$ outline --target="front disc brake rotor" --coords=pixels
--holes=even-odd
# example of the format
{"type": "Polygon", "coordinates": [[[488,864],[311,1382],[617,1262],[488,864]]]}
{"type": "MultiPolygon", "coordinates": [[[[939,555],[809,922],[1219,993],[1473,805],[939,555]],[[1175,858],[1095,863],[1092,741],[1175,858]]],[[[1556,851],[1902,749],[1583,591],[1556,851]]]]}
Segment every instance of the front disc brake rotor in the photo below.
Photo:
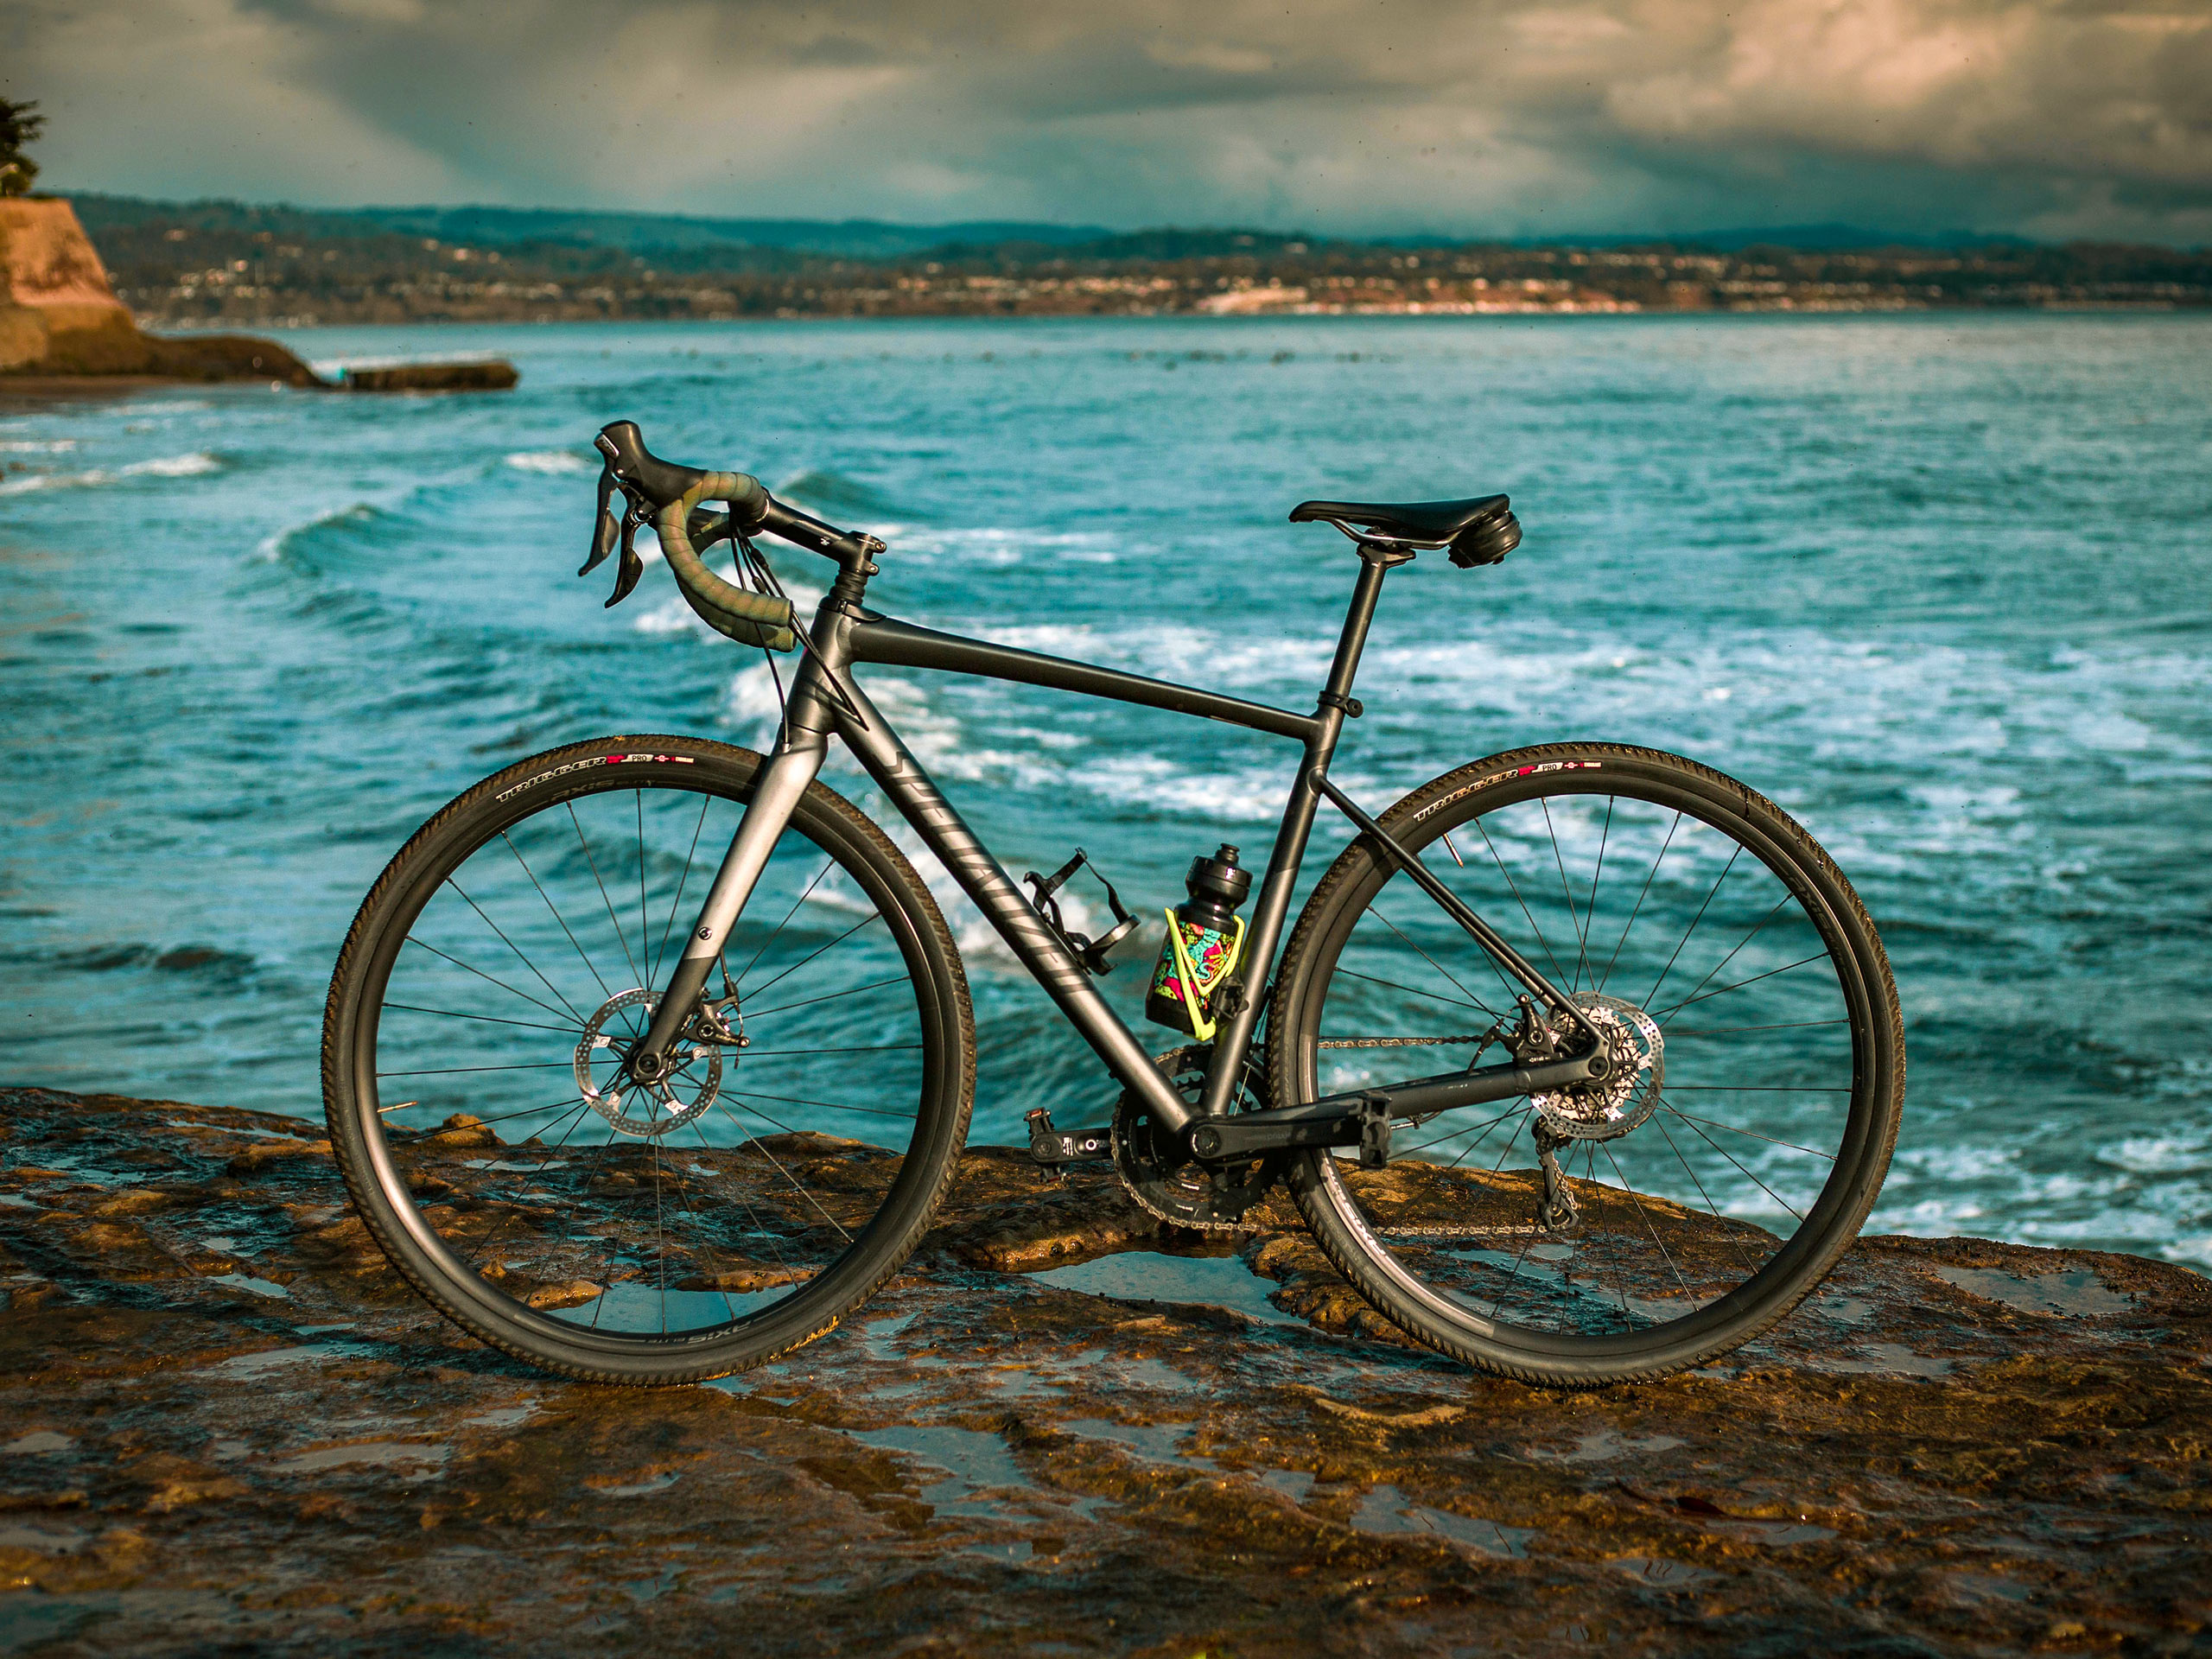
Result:
{"type": "MultiPolygon", "coordinates": [[[[1157,1218],[1194,1230],[1243,1230],[1245,1216],[1264,1198],[1284,1166],[1281,1154],[1211,1167],[1189,1159],[1175,1136],[1163,1131],[1141,1102],[1126,1091],[1116,1105],[1112,1125],[1111,1148],[1117,1173],[1135,1203],[1157,1218]]],[[[1191,1045],[1157,1057],[1154,1062],[1181,1096],[1195,1104],[1200,1095],[1212,1049],[1191,1045]]],[[[1264,1096],[1257,1077],[1248,1065],[1237,1104],[1252,1110],[1264,1096]]]]}
{"type": "Polygon", "coordinates": [[[1612,1067],[1605,1077],[1531,1095],[1530,1101],[1546,1128],[1560,1140],[1607,1141],[1626,1134],[1648,1119],[1658,1103],[1663,1071],[1663,1039],[1657,1023],[1643,1009],[1624,1000],[1591,991],[1574,994],[1573,1000],[1605,1035],[1611,1052],[1612,1067]]]}
{"type": "Polygon", "coordinates": [[[706,1113],[718,1096],[722,1062],[720,1048],[710,1046],[685,1046],[681,1038],[667,1051],[671,1070],[650,1085],[628,1077],[623,1071],[623,1052],[603,1028],[613,1016],[634,1008],[649,1022],[658,1001],[654,993],[636,988],[612,997],[590,1017],[574,1053],[574,1071],[579,1092],[590,1107],[622,1134],[652,1139],[664,1136],[706,1113]]]}

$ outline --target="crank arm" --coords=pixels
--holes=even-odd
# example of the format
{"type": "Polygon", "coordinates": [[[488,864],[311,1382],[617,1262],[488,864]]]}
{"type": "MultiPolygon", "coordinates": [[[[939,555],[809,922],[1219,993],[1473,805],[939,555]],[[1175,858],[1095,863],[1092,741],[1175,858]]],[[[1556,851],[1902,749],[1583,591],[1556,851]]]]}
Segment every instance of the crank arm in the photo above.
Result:
{"type": "Polygon", "coordinates": [[[1053,1166],[1073,1162],[1111,1160],[1110,1130],[1103,1127],[1086,1130],[1061,1131],[1047,1128],[1033,1134],[1027,1148],[1030,1158],[1040,1166],[1053,1166]]]}
{"type": "Polygon", "coordinates": [[[1425,1116],[1462,1107],[1486,1103],[1589,1081],[1605,1067],[1601,1053],[1530,1065],[1511,1062],[1328,1096],[1304,1104],[1205,1119],[1192,1130],[1192,1150],[1199,1159],[1223,1161],[1294,1148],[1361,1146],[1364,1123],[1379,1109],[1391,1118],[1425,1116]]]}

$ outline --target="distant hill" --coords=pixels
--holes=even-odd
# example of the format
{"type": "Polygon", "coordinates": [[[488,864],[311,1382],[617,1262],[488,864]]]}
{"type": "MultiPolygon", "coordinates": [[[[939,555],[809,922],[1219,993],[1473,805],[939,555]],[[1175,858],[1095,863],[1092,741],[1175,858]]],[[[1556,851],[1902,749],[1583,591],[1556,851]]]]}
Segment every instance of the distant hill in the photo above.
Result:
{"type": "Polygon", "coordinates": [[[87,232],[131,231],[152,223],[219,232],[269,232],[288,240],[399,235],[483,248],[538,245],[603,248],[634,254],[675,255],[687,267],[710,263],[715,254],[749,249],[868,260],[898,260],[944,248],[1080,247],[1090,257],[1174,259],[1316,245],[1423,248],[1483,246],[1607,248],[1664,246],[1732,252],[1759,246],[1817,251],[1891,248],[2024,248],[2040,245],[2026,238],[1970,232],[1904,232],[1835,223],[1635,235],[1599,234],[1503,238],[1431,233],[1335,238],[1233,227],[1154,228],[1124,232],[1101,226],[988,219],[918,226],[871,219],[754,219],[496,207],[381,207],[331,209],[213,200],[179,203],[118,196],[81,195],[72,198],[87,232]]]}
{"type": "Polygon", "coordinates": [[[861,259],[892,259],[943,246],[1022,244],[1056,246],[1096,242],[1115,235],[1105,227],[993,220],[918,226],[870,219],[828,220],[715,218],[688,215],[483,207],[410,207],[326,209],[250,204],[222,200],[176,203],[114,196],[79,195],[72,199],[89,233],[135,229],[154,221],[207,232],[270,232],[290,240],[403,235],[486,248],[540,244],[612,248],[632,253],[672,251],[692,254],[735,249],[770,249],[861,259]]]}

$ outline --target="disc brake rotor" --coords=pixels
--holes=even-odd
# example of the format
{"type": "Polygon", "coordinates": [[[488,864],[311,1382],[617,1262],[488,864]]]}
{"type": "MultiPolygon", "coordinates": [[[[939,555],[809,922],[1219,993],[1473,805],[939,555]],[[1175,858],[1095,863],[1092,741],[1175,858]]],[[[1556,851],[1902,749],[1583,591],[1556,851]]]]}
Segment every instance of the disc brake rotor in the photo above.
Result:
{"type": "Polygon", "coordinates": [[[573,1056],[575,1081],[582,1097],[618,1131],[636,1137],[659,1138],[694,1121],[710,1108],[718,1096],[722,1064],[721,1049],[712,1046],[685,1046],[680,1038],[667,1052],[671,1068],[664,1077],[648,1085],[623,1073],[624,1049],[603,1028],[615,1016],[634,1007],[649,1021],[658,1002],[653,992],[637,988],[614,995],[597,1009],[588,1022],[573,1056]]]}
{"type": "MultiPolygon", "coordinates": [[[[1118,1176],[1135,1202],[1156,1218],[1196,1230],[1240,1230],[1244,1217],[1263,1198],[1280,1174],[1284,1161],[1279,1154],[1211,1168],[1191,1160],[1135,1096],[1125,1092],[1115,1109],[1110,1145],[1118,1176]]],[[[1199,1099],[1211,1048],[1191,1045],[1155,1058],[1156,1064],[1179,1095],[1194,1104],[1199,1099]]],[[[1255,1106],[1262,1098],[1260,1082],[1249,1066],[1238,1094],[1255,1106]]]]}
{"type": "Polygon", "coordinates": [[[1607,1141],[1626,1134],[1647,1120],[1657,1106],[1663,1071],[1663,1039],[1657,1023],[1643,1009],[1623,1000],[1592,991],[1575,993],[1573,1000],[1608,1039],[1613,1065],[1605,1077],[1531,1095],[1530,1100],[1545,1128],[1560,1140],[1607,1141]]]}

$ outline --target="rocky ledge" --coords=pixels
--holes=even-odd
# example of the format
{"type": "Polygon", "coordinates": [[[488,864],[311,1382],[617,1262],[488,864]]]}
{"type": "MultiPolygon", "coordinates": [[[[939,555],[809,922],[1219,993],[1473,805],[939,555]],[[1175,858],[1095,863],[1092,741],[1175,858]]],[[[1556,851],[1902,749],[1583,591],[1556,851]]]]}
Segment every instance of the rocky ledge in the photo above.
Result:
{"type": "MultiPolygon", "coordinates": [[[[944,1219],[908,1270],[849,1323],[781,1363],[718,1385],[642,1393],[563,1384],[469,1342],[407,1294],[352,1217],[316,1128],[276,1115],[36,1090],[0,1090],[0,1347],[10,1424],[0,1434],[0,1644],[12,1651],[192,1653],[296,1645],[339,1652],[696,1649],[763,1653],[995,1652],[1956,1654],[2206,1651],[2212,1634],[2212,1286],[2185,1269],[2123,1255],[1897,1237],[1864,1239],[1820,1294],[1775,1335],[1698,1374],[1597,1393],[1548,1392],[1487,1378],[1390,1338],[1281,1211],[1233,1249],[1160,1230],[1096,1174],[1045,1188],[1016,1152],[971,1151],[944,1219]]],[[[491,1132],[461,1126],[436,1152],[461,1186],[491,1132]]]]}

